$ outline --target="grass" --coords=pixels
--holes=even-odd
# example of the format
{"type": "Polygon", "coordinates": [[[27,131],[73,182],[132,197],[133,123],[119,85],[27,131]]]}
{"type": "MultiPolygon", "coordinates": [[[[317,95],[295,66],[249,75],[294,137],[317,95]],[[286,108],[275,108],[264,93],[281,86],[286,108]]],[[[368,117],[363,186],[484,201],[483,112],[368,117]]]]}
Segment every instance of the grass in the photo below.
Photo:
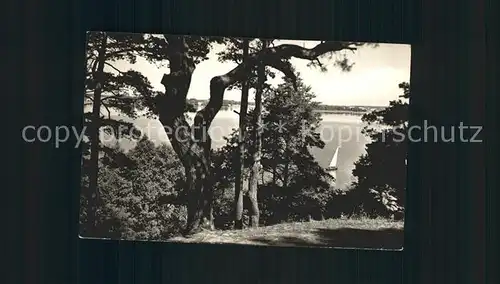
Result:
{"type": "Polygon", "coordinates": [[[401,249],[403,246],[403,228],[404,226],[402,221],[394,221],[380,218],[374,219],[365,218],[347,219],[330,219],[322,221],[317,221],[294,223],[287,223],[270,226],[255,228],[248,228],[241,230],[228,230],[204,231],[189,237],[176,237],[168,240],[173,242],[194,243],[206,243],[260,245],[285,246],[318,247],[341,247],[358,248],[381,249],[401,249]]]}

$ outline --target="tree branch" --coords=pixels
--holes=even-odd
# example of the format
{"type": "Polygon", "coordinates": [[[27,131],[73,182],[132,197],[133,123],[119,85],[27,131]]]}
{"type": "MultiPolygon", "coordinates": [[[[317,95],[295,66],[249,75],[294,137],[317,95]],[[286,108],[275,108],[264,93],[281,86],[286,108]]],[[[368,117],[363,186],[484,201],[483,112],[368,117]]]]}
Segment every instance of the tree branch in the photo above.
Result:
{"type": "Polygon", "coordinates": [[[104,64],[110,67],[121,74],[123,74],[125,73],[121,71],[109,63],[107,62],[104,63],[104,64]]]}
{"type": "Polygon", "coordinates": [[[114,95],[108,96],[107,96],[101,99],[101,102],[106,100],[113,99],[126,99],[132,101],[142,99],[139,97],[135,97],[123,95],[117,94],[118,93],[111,91],[107,91],[109,92],[113,94],[114,95]]]}
{"type": "Polygon", "coordinates": [[[92,96],[90,96],[94,93],[87,93],[86,92],[85,97],[89,99],[93,102],[94,100],[92,96]]]}
{"type": "Polygon", "coordinates": [[[101,99],[101,104],[104,106],[108,113],[108,119],[111,119],[110,113],[111,114],[109,107],[104,103],[103,103],[101,99]]]}
{"type": "Polygon", "coordinates": [[[343,50],[356,50],[355,44],[347,42],[323,42],[312,48],[305,48],[297,45],[289,44],[284,44],[264,49],[262,51],[251,54],[247,60],[223,75],[213,77],[210,82],[210,98],[208,104],[201,110],[197,114],[195,120],[195,125],[200,126],[204,124],[210,125],[215,116],[222,106],[225,89],[233,84],[246,78],[252,70],[252,68],[261,62],[266,66],[272,67],[284,73],[287,77],[291,79],[296,88],[296,77],[292,65],[286,60],[294,57],[304,59],[313,60],[322,55],[329,52],[333,52],[343,50]]]}
{"type": "Polygon", "coordinates": [[[319,67],[323,67],[323,65],[319,59],[317,57],[315,60],[317,63],[319,67]]]}
{"type": "Polygon", "coordinates": [[[94,51],[90,52],[89,53],[86,58],[88,60],[93,59],[91,58],[95,58],[98,56],[94,53],[92,52],[94,51]]]}

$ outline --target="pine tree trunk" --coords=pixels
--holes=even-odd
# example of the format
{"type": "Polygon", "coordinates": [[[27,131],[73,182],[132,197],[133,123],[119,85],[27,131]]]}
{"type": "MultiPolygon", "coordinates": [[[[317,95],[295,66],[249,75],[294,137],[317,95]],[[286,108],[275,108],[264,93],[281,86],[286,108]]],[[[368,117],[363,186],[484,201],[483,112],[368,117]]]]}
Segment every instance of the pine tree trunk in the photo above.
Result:
{"type": "MultiPolygon", "coordinates": [[[[239,118],[239,141],[238,156],[236,164],[235,173],[235,189],[234,212],[234,229],[243,229],[243,194],[244,196],[243,185],[244,180],[243,175],[244,169],[245,147],[244,139],[245,135],[246,125],[245,121],[248,110],[248,104],[249,88],[247,80],[241,81],[242,87],[242,93],[239,118]]],[[[248,57],[249,49],[249,40],[244,40],[243,45],[243,60],[248,57]]]]}
{"type": "MultiPolygon", "coordinates": [[[[255,105],[253,125],[253,138],[252,140],[254,144],[252,148],[252,154],[253,154],[251,171],[250,175],[248,196],[250,201],[250,206],[249,210],[250,218],[250,227],[259,227],[259,219],[258,192],[258,180],[261,168],[262,141],[260,125],[262,124],[262,95],[265,81],[266,81],[265,67],[263,64],[259,64],[258,69],[258,81],[255,98],[255,105]]],[[[263,48],[267,48],[267,41],[263,39],[263,48]]]]}
{"type": "Polygon", "coordinates": [[[87,213],[87,223],[89,226],[88,230],[89,230],[88,234],[92,236],[96,233],[97,219],[97,208],[99,201],[98,179],[99,169],[98,169],[100,141],[99,140],[99,134],[101,118],[100,116],[101,102],[101,98],[103,83],[103,72],[106,56],[107,35],[103,32],[103,36],[99,50],[97,68],[92,77],[95,81],[95,88],[93,98],[93,103],[92,118],[89,131],[89,139],[91,144],[90,153],[89,176],[89,185],[87,197],[88,202],[87,213]]]}
{"type": "Polygon", "coordinates": [[[188,209],[187,224],[185,234],[188,235],[198,232],[206,224],[210,227],[213,223],[213,218],[209,215],[211,212],[211,207],[210,205],[211,201],[208,192],[211,191],[207,182],[206,173],[206,166],[203,160],[199,159],[196,161],[192,161],[189,166],[185,166],[187,189],[189,193],[187,208],[188,209]]]}
{"type": "MultiPolygon", "coordinates": [[[[213,201],[214,196],[213,185],[213,171],[211,168],[211,138],[207,134],[207,140],[204,144],[204,152],[206,160],[207,165],[210,169],[210,176],[206,177],[204,182],[206,197],[206,205],[204,208],[204,226],[206,229],[213,230],[215,229],[213,211],[213,201]]],[[[204,130],[208,132],[207,128],[204,130]]]]}

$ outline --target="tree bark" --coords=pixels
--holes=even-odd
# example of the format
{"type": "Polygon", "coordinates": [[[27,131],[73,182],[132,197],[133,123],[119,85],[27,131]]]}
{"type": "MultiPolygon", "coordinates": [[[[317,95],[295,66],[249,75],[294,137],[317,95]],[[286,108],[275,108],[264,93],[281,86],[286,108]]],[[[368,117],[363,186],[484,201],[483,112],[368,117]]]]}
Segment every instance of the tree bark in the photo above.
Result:
{"type": "MultiPolygon", "coordinates": [[[[249,182],[249,188],[248,195],[250,202],[249,214],[250,216],[250,227],[259,227],[259,220],[258,191],[258,180],[261,168],[261,160],[262,142],[261,138],[262,130],[260,127],[262,123],[262,96],[264,84],[266,80],[265,67],[264,62],[259,62],[258,67],[258,82],[255,97],[255,104],[253,124],[253,139],[252,156],[253,154],[252,164],[249,182]]],[[[263,49],[267,48],[267,40],[262,40],[263,45],[263,49]]]]}
{"type": "Polygon", "coordinates": [[[214,196],[213,180],[214,182],[213,175],[213,170],[211,166],[211,138],[206,132],[207,140],[204,144],[204,152],[206,160],[210,170],[208,174],[209,174],[204,183],[206,193],[206,197],[207,201],[204,210],[204,224],[207,229],[214,230],[215,228],[213,212],[213,200],[214,196]]]}
{"type": "Polygon", "coordinates": [[[99,138],[99,133],[101,121],[100,113],[101,105],[101,99],[103,83],[103,73],[106,57],[107,37],[106,33],[102,33],[103,37],[98,52],[97,69],[92,76],[95,81],[95,88],[93,96],[93,102],[92,119],[89,131],[89,139],[91,144],[90,153],[89,178],[89,191],[87,195],[88,204],[87,211],[87,224],[90,225],[88,234],[94,236],[96,232],[97,212],[97,206],[99,201],[98,178],[99,170],[98,166],[99,158],[99,148],[100,143],[99,138]]]}
{"type": "Polygon", "coordinates": [[[163,124],[173,148],[185,168],[186,180],[188,219],[184,234],[189,235],[201,230],[202,218],[213,219],[210,215],[213,195],[212,191],[210,163],[209,159],[211,144],[208,130],[215,116],[222,107],[224,93],[227,87],[235,83],[244,81],[251,72],[252,67],[260,63],[274,68],[282,72],[294,82],[296,78],[291,64],[283,59],[294,57],[312,60],[325,53],[343,50],[355,50],[351,43],[329,42],[323,42],[310,49],[294,45],[287,44],[265,49],[259,52],[249,55],[247,60],[243,62],[225,74],[213,77],[210,82],[210,98],[208,104],[196,114],[193,126],[189,126],[184,116],[186,99],[195,67],[195,63],[183,36],[171,36],[165,35],[168,45],[166,52],[169,62],[170,73],[164,75],[161,83],[165,86],[165,93],[156,97],[156,106],[160,122],[163,124]]]}
{"type": "MultiPolygon", "coordinates": [[[[243,197],[244,193],[243,188],[244,178],[243,178],[245,155],[245,143],[246,117],[248,110],[248,105],[249,87],[248,80],[244,80],[241,82],[242,86],[242,93],[239,116],[239,134],[238,141],[239,145],[238,150],[238,156],[236,160],[235,177],[235,189],[234,212],[234,229],[243,229],[243,197]]],[[[243,42],[243,61],[247,60],[249,52],[249,40],[245,39],[243,42]]]]}

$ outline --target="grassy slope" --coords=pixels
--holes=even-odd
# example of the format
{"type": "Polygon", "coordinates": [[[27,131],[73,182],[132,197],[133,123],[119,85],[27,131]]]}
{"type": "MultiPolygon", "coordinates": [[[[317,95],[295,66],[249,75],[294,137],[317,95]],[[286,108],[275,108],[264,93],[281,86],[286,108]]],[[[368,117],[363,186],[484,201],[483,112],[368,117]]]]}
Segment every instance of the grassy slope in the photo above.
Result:
{"type": "Polygon", "coordinates": [[[212,231],[204,231],[188,238],[180,237],[175,237],[168,241],[192,243],[225,243],[255,245],[302,246],[367,248],[400,249],[403,247],[403,222],[399,222],[381,219],[363,219],[331,219],[323,221],[316,221],[297,223],[288,223],[271,226],[256,228],[249,228],[242,230],[212,231]]]}

